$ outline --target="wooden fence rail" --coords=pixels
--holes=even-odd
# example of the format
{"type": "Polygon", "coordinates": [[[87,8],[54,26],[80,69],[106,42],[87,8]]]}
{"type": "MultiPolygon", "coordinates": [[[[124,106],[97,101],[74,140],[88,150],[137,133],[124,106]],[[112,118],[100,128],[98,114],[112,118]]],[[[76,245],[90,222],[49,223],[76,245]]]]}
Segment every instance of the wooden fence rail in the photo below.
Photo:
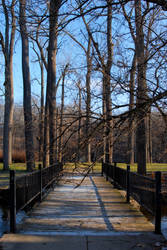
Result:
{"type": "Polygon", "coordinates": [[[45,192],[45,190],[53,184],[60,174],[63,168],[63,164],[59,163],[52,166],[45,168],[42,169],[40,163],[39,166],[39,170],[16,178],[14,169],[10,171],[10,232],[15,234],[16,230],[16,213],[21,210],[25,209],[29,204],[37,200],[41,201],[45,192]]]}
{"type": "Polygon", "coordinates": [[[114,186],[119,186],[123,189],[126,190],[126,201],[129,202],[130,200],[130,195],[135,200],[142,206],[147,210],[152,213],[155,217],[155,233],[160,234],[161,232],[161,202],[162,198],[161,189],[161,172],[159,172],[159,171],[155,173],[155,179],[150,178],[139,174],[138,173],[130,172],[130,166],[127,166],[127,169],[123,169],[116,166],[116,164],[112,165],[113,164],[103,163],[102,161],[102,173],[101,171],[102,177],[105,173],[106,180],[111,180],[114,186]]]}

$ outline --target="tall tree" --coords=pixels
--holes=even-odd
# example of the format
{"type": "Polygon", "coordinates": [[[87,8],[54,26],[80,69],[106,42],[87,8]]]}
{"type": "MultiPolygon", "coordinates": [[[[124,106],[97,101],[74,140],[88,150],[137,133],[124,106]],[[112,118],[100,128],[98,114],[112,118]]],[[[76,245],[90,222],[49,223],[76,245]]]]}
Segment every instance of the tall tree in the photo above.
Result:
{"type": "Polygon", "coordinates": [[[64,106],[64,92],[65,82],[65,78],[69,65],[68,63],[67,63],[62,73],[62,86],[61,101],[60,119],[59,132],[59,137],[58,152],[58,158],[59,162],[62,162],[63,156],[62,152],[63,148],[63,137],[62,133],[63,129],[63,122],[64,106]]]}
{"type": "Polygon", "coordinates": [[[91,139],[89,133],[90,135],[90,125],[91,107],[91,97],[90,84],[91,80],[92,66],[92,61],[91,48],[91,44],[92,42],[90,37],[89,35],[87,51],[86,52],[87,67],[86,80],[86,143],[87,141],[86,150],[86,160],[87,162],[91,162],[91,139]]]}
{"type": "Polygon", "coordinates": [[[26,23],[26,0],[20,0],[20,16],[19,20],[20,24],[20,28],[22,44],[22,68],[23,78],[24,96],[23,100],[24,110],[25,133],[25,137],[26,157],[27,169],[28,171],[32,171],[35,165],[34,158],[33,128],[32,117],[31,95],[31,83],[30,79],[29,58],[29,45],[27,28],[26,23]]]}
{"type": "MultiPolygon", "coordinates": [[[[135,145],[135,139],[134,122],[134,117],[130,116],[129,118],[128,135],[128,154],[127,159],[129,164],[134,164],[135,145]]],[[[129,110],[130,112],[134,109],[135,105],[135,99],[134,101],[135,95],[135,81],[136,63],[136,54],[134,54],[132,65],[130,72],[130,78],[129,89],[130,93],[129,102],[129,110]]]]}
{"type": "Polygon", "coordinates": [[[111,89],[111,70],[113,59],[113,53],[112,32],[112,5],[113,1],[111,0],[106,0],[107,6],[107,21],[106,38],[107,42],[106,46],[107,48],[106,59],[106,63],[104,57],[99,49],[99,45],[98,44],[95,40],[92,33],[88,23],[87,23],[85,18],[83,14],[83,10],[81,9],[82,18],[85,25],[90,38],[97,54],[99,67],[101,67],[101,71],[103,75],[103,113],[105,110],[105,114],[103,115],[104,119],[104,156],[105,162],[112,162],[113,154],[113,129],[112,110],[111,89]]]}
{"type": "Polygon", "coordinates": [[[86,153],[85,157],[87,162],[91,162],[91,146],[90,129],[90,125],[91,107],[91,79],[92,67],[92,63],[93,57],[91,51],[92,45],[92,41],[88,32],[88,37],[87,50],[83,45],[83,44],[78,41],[72,34],[66,31],[65,30],[66,35],[67,33],[69,37],[72,38],[75,43],[77,43],[84,52],[86,57],[86,70],[87,68],[86,77],[86,127],[85,125],[86,148],[85,153],[86,153]]]}
{"type": "Polygon", "coordinates": [[[48,61],[47,82],[48,99],[49,109],[49,118],[50,146],[50,165],[54,164],[57,160],[56,131],[56,88],[57,90],[56,83],[56,58],[57,48],[58,28],[58,18],[59,10],[61,6],[62,2],[62,0],[52,0],[50,1],[49,16],[49,36],[48,57],[48,61]]]}
{"type": "Polygon", "coordinates": [[[40,107],[39,124],[39,161],[42,161],[43,157],[43,152],[44,136],[44,70],[43,63],[44,62],[40,61],[41,77],[41,90],[40,103],[40,107]]]}
{"type": "Polygon", "coordinates": [[[113,52],[112,33],[112,0],[107,0],[108,7],[107,8],[107,60],[104,75],[104,79],[103,81],[105,85],[105,92],[104,90],[105,98],[104,96],[106,108],[105,109],[106,113],[106,117],[105,122],[106,120],[105,131],[106,142],[105,151],[105,162],[112,162],[113,154],[113,126],[111,100],[111,84],[110,80],[111,76],[111,70],[113,58],[113,52]]]}
{"type": "MultiPolygon", "coordinates": [[[[150,118],[151,108],[141,107],[144,103],[146,103],[148,99],[148,89],[146,76],[147,74],[147,67],[150,56],[150,52],[149,48],[152,31],[152,27],[155,21],[156,12],[153,10],[150,16],[150,12],[151,9],[148,2],[146,6],[145,5],[144,16],[142,13],[141,1],[135,1],[135,26],[133,26],[132,17],[133,9],[129,12],[129,16],[125,9],[124,5],[122,5],[122,9],[124,14],[124,16],[128,23],[130,32],[135,46],[135,59],[133,57],[132,67],[130,71],[130,83],[133,79],[134,82],[135,67],[134,63],[134,59],[137,61],[137,93],[132,93],[137,96],[136,100],[137,104],[136,104],[138,109],[137,116],[138,116],[136,122],[137,122],[136,139],[137,152],[141,152],[137,155],[137,159],[144,159],[146,157],[145,161],[150,163],[151,159],[151,154],[152,149],[151,142],[151,129],[150,131],[151,122],[150,118]],[[147,13],[149,13],[149,18],[146,18],[147,13]],[[140,131],[141,129],[142,136],[140,136],[140,131]],[[147,151],[142,153],[142,150],[146,150],[147,151]],[[143,28],[147,26],[147,33],[145,28],[143,28]],[[135,35],[134,30],[137,30],[135,35]],[[143,155],[141,157],[140,153],[143,155]]],[[[145,174],[146,166],[143,166],[144,162],[138,162],[138,171],[141,173],[145,174]]],[[[130,124],[133,125],[134,121],[133,122],[134,117],[130,117],[130,124]]],[[[129,143],[133,141],[134,143],[134,135],[132,138],[130,134],[129,143]]],[[[130,113],[133,108],[134,106],[134,102],[133,105],[130,104],[130,113]]],[[[129,133],[134,133],[132,129],[129,129],[129,133]]],[[[132,149],[128,148],[128,152],[130,153],[132,149]]],[[[130,96],[131,94],[131,88],[130,90],[130,96]]]]}
{"type": "Polygon", "coordinates": [[[80,152],[81,154],[80,150],[81,152],[81,115],[82,117],[81,108],[81,84],[79,80],[78,85],[78,93],[79,91],[78,96],[79,96],[78,111],[78,117],[79,115],[78,122],[78,144],[77,157],[78,163],[80,160],[80,156],[81,158],[80,152]]]}
{"type": "Polygon", "coordinates": [[[41,53],[39,54],[35,47],[33,45],[33,50],[35,53],[38,59],[39,64],[40,68],[40,72],[41,78],[39,83],[40,85],[40,100],[39,117],[39,134],[37,138],[38,138],[39,146],[38,155],[38,159],[40,163],[43,159],[43,153],[44,135],[44,66],[43,61],[40,55],[41,55],[41,53]]]}
{"type": "Polygon", "coordinates": [[[41,106],[40,117],[39,134],[40,132],[39,139],[39,157],[43,162],[43,166],[45,167],[49,166],[49,114],[48,93],[48,86],[47,88],[45,100],[45,106],[44,103],[44,68],[47,72],[48,67],[47,62],[45,55],[46,48],[45,47],[46,41],[43,41],[43,30],[42,24],[46,18],[46,17],[48,10],[48,5],[42,16],[39,17],[37,14],[35,15],[37,18],[37,22],[36,20],[37,26],[34,33],[34,29],[31,35],[30,33],[30,37],[33,42],[33,49],[37,56],[39,64],[40,62],[41,76],[41,106]],[[38,47],[38,52],[37,50],[38,47]]]}
{"type": "Polygon", "coordinates": [[[16,1],[12,0],[11,4],[12,5],[8,6],[5,0],[2,0],[3,11],[5,16],[5,39],[4,39],[2,34],[0,31],[0,42],[4,56],[5,60],[5,84],[4,82],[5,90],[5,102],[4,117],[3,138],[3,156],[4,170],[8,170],[8,165],[12,163],[12,140],[13,118],[14,102],[13,89],[13,58],[14,42],[15,38],[16,22],[15,12],[14,10],[16,1]],[[11,16],[11,30],[10,27],[10,14],[11,16]]]}
{"type": "Polygon", "coordinates": [[[45,106],[44,125],[44,135],[43,152],[43,167],[45,167],[49,166],[50,162],[49,161],[49,112],[48,95],[48,89],[49,87],[47,85],[46,97],[45,106]]]}
{"type": "Polygon", "coordinates": [[[136,33],[135,48],[136,52],[137,66],[137,94],[136,107],[138,108],[137,119],[136,139],[137,155],[138,173],[142,174],[146,174],[146,146],[147,142],[146,123],[146,116],[147,110],[146,112],[145,106],[143,109],[142,105],[147,99],[147,89],[145,71],[145,67],[144,46],[144,40],[143,23],[143,19],[141,11],[141,0],[137,0],[136,2],[135,0],[135,15],[136,33]]]}

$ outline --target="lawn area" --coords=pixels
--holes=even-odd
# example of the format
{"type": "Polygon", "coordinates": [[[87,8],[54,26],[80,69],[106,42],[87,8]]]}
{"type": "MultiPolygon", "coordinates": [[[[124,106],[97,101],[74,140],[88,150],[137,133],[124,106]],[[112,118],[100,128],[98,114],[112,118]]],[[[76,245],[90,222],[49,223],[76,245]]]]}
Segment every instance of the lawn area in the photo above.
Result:
{"type": "MultiPolygon", "coordinates": [[[[153,163],[151,164],[147,164],[147,172],[164,171],[166,171],[167,173],[167,163],[153,163]]],[[[91,164],[89,163],[80,163],[76,165],[77,169],[81,170],[84,169],[82,170],[86,169],[85,170],[89,168],[89,165],[91,168],[91,164]]],[[[101,172],[101,163],[95,163],[95,165],[93,167],[93,171],[96,172],[101,172]]],[[[75,164],[73,163],[66,163],[65,166],[66,169],[70,170],[74,170],[75,168],[75,164]]],[[[127,165],[126,163],[117,163],[117,166],[125,169],[127,165]]],[[[134,164],[129,167],[131,167],[131,171],[136,172],[137,170],[137,164],[134,164]]]]}
{"type": "MultiPolygon", "coordinates": [[[[72,163],[66,163],[64,167],[67,170],[72,171],[76,169],[83,171],[85,170],[85,171],[89,169],[89,168],[95,172],[101,172],[101,163],[97,163],[93,164],[89,163],[76,163],[78,164],[72,163]]],[[[157,171],[166,171],[167,173],[167,163],[154,163],[150,164],[147,164],[147,170],[148,172],[157,171]]],[[[24,163],[14,163],[10,165],[10,169],[12,170],[16,170],[16,174],[18,175],[26,173],[26,164],[24,163]]],[[[127,165],[126,163],[117,163],[117,166],[125,169],[127,165]]],[[[137,164],[133,164],[132,166],[131,164],[131,171],[137,171],[137,164]]],[[[0,175],[8,175],[8,171],[0,171],[0,175]]],[[[0,170],[4,169],[3,168],[3,164],[1,162],[0,164],[0,170]]],[[[37,162],[35,167],[38,169],[38,166],[39,162],[37,162]]]]}
{"type": "MultiPolygon", "coordinates": [[[[26,168],[26,164],[24,163],[14,163],[10,165],[10,169],[13,170],[17,171],[16,172],[16,176],[20,176],[26,174],[27,174],[26,168]]],[[[3,171],[3,163],[0,163],[0,187],[3,186],[7,186],[9,182],[9,171],[3,171]]],[[[36,167],[37,170],[38,168],[38,163],[37,161],[35,168],[36,167]]]]}
{"type": "MultiPolygon", "coordinates": [[[[13,163],[9,165],[10,169],[11,170],[22,171],[26,171],[26,163],[13,163]]],[[[3,170],[3,163],[0,163],[0,170],[3,170]]],[[[35,164],[35,168],[38,169],[38,166],[39,162],[36,162],[35,164]]]]}
{"type": "MultiPolygon", "coordinates": [[[[167,163],[150,163],[152,164],[147,164],[147,172],[163,171],[166,171],[167,173],[167,163]]],[[[136,172],[137,170],[137,164],[132,164],[134,165],[130,165],[131,171],[136,172]]],[[[127,164],[123,163],[118,163],[117,166],[122,168],[126,168],[127,164]]]]}
{"type": "MultiPolygon", "coordinates": [[[[66,163],[64,167],[65,171],[69,172],[82,173],[87,173],[88,170],[90,170],[90,173],[101,173],[101,163],[97,163],[93,164],[89,163],[76,163],[78,164],[72,163],[66,163]],[[93,168],[93,172],[92,170],[93,168]]],[[[151,164],[147,164],[147,172],[164,171],[166,171],[167,173],[167,163],[153,163],[151,164]]],[[[12,170],[16,170],[16,176],[27,174],[26,168],[26,164],[24,163],[14,163],[10,165],[10,169],[12,170]]],[[[0,187],[4,186],[8,186],[9,176],[9,171],[2,171],[3,167],[3,165],[4,164],[0,163],[0,187]]],[[[127,165],[128,164],[122,163],[117,163],[117,166],[125,169],[127,165]]],[[[137,165],[135,164],[133,165],[131,165],[131,171],[137,171],[137,165]]],[[[38,166],[39,162],[37,162],[36,165],[36,169],[38,169],[38,166]]]]}
{"type": "MultiPolygon", "coordinates": [[[[26,171],[26,164],[24,163],[14,163],[9,166],[11,170],[24,171],[26,171]]],[[[0,163],[0,170],[3,170],[3,163],[0,163]]]]}

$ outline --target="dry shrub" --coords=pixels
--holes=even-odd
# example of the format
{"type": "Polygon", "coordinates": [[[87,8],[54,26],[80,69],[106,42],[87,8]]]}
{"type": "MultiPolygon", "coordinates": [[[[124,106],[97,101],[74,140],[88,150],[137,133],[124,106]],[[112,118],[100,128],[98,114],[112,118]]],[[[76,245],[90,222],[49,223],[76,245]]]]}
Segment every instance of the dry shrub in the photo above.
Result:
{"type": "Polygon", "coordinates": [[[12,155],[12,161],[14,162],[21,163],[25,163],[26,159],[25,151],[23,150],[13,150],[12,155]]]}
{"type": "MultiPolygon", "coordinates": [[[[26,161],[26,155],[24,150],[18,150],[14,149],[12,153],[12,162],[17,163],[25,163],[26,161]]],[[[3,162],[3,151],[4,150],[0,149],[0,162],[3,162]]],[[[38,152],[35,152],[35,160],[38,161],[39,155],[38,157],[38,152]]]]}
{"type": "MultiPolygon", "coordinates": [[[[21,163],[25,163],[25,159],[26,159],[25,155],[25,151],[23,150],[13,150],[12,155],[12,162],[21,163]]],[[[3,162],[3,150],[0,150],[0,162],[3,162]]]]}

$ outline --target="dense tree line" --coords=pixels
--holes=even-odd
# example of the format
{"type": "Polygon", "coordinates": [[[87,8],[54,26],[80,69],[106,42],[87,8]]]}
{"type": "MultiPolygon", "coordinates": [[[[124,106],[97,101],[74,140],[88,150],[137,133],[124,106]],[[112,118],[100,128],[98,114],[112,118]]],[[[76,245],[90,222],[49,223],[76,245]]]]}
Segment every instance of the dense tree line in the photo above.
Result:
{"type": "Polygon", "coordinates": [[[165,161],[166,135],[166,88],[165,84],[166,78],[166,17],[167,3],[163,0],[139,0],[135,1],[115,0],[100,0],[96,1],[84,0],[72,0],[28,1],[22,0],[18,1],[2,0],[0,4],[2,25],[0,27],[0,43],[4,66],[3,74],[5,103],[4,107],[3,150],[4,169],[7,169],[12,159],[12,134],[15,128],[13,117],[14,104],[13,99],[13,66],[14,44],[19,33],[19,42],[22,49],[22,59],[24,123],[24,134],[27,169],[31,171],[34,167],[36,146],[35,138],[38,138],[38,158],[46,166],[62,160],[78,161],[83,160],[87,161],[98,160],[104,157],[105,162],[112,162],[116,160],[132,163],[136,161],[138,165],[138,173],[146,174],[146,163],[154,161],[165,161]],[[30,71],[32,63],[39,66],[35,77],[40,83],[40,100],[38,104],[38,114],[34,123],[32,107],[32,93],[31,88],[33,76],[30,71]],[[155,120],[158,125],[156,130],[154,124],[155,120]],[[30,60],[33,54],[34,60],[30,60]],[[35,131],[39,131],[37,137],[35,131]],[[163,139],[161,142],[158,137],[163,139]]]}
{"type": "MultiPolygon", "coordinates": [[[[80,150],[78,147],[78,120],[76,120],[76,106],[72,106],[66,107],[64,109],[64,117],[62,122],[59,114],[58,122],[59,124],[57,128],[58,138],[58,144],[61,143],[61,159],[65,162],[76,162],[80,161],[84,162],[87,161],[87,147],[86,140],[87,136],[86,127],[87,126],[85,117],[81,118],[80,127],[80,135],[82,139],[80,139],[80,150]],[[63,136],[59,136],[64,132],[64,129],[69,126],[69,128],[63,136]],[[63,123],[63,126],[60,125],[63,123]]],[[[167,163],[167,153],[166,155],[167,145],[166,126],[161,115],[157,112],[152,112],[151,119],[152,149],[152,162],[163,163],[167,163]]],[[[24,127],[24,121],[23,108],[17,104],[14,108],[14,120],[13,143],[13,162],[25,162],[25,150],[24,127]]],[[[120,132],[120,128],[114,128],[114,138],[115,138],[113,150],[113,162],[124,162],[128,163],[129,161],[127,152],[128,152],[128,122],[127,122],[124,130],[120,132]]],[[[90,157],[91,157],[90,161],[100,161],[103,154],[103,138],[102,134],[103,128],[102,126],[97,129],[96,123],[95,125],[91,119],[93,133],[95,129],[96,131],[91,138],[92,151],[90,157]]],[[[41,161],[40,138],[41,134],[40,130],[39,123],[40,116],[39,109],[35,108],[34,107],[33,112],[34,134],[36,135],[34,138],[34,145],[35,161],[41,161]]],[[[4,108],[2,104],[0,108],[1,112],[0,121],[1,119],[0,128],[0,161],[3,162],[2,152],[3,150],[3,110],[4,108]]],[[[136,147],[134,150],[134,161],[136,161],[136,147]]],[[[61,107],[62,106],[58,105],[58,111],[60,115],[61,113],[61,107]]],[[[86,110],[79,111],[83,114],[87,111],[86,110]]]]}

